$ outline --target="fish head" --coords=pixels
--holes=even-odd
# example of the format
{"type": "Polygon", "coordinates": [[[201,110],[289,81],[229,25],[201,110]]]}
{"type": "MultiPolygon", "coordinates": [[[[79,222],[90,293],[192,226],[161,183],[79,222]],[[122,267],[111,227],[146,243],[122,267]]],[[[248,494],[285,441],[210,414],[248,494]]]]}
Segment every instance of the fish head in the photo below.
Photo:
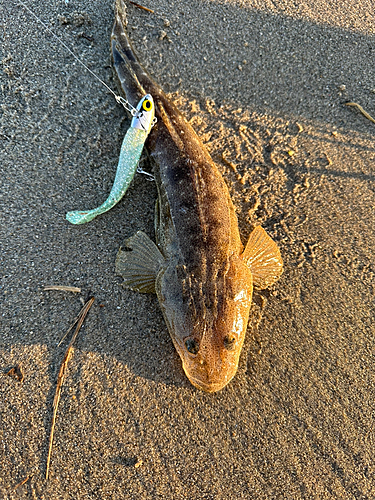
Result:
{"type": "Polygon", "coordinates": [[[181,278],[177,270],[170,268],[164,271],[162,275],[158,277],[156,289],[162,311],[175,347],[181,358],[185,374],[194,386],[209,393],[218,391],[227,385],[236,373],[240,354],[246,333],[253,288],[251,272],[239,256],[233,256],[224,275],[218,278],[212,285],[216,290],[207,291],[207,295],[211,295],[218,300],[211,300],[206,297],[201,301],[195,297],[190,297],[186,290],[186,281],[181,278]]]}
{"type": "Polygon", "coordinates": [[[131,127],[146,131],[148,134],[154,124],[155,116],[155,108],[154,101],[151,95],[148,94],[142,98],[137,105],[131,124],[131,127]]]}

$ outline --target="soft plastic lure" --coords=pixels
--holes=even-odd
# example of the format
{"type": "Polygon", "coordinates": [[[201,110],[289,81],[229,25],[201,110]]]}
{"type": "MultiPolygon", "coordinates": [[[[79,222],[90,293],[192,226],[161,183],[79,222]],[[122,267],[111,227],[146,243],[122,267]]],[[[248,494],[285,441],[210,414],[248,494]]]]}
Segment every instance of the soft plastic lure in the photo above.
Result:
{"type": "Polygon", "coordinates": [[[108,197],[105,202],[95,209],[84,211],[71,211],[66,214],[66,219],[73,224],[82,224],[91,221],[97,216],[109,210],[119,202],[126,192],[135,174],[140,157],[147,137],[154,123],[155,119],[154,101],[151,95],[147,94],[138,104],[132,120],[131,125],[124,138],[122,145],[116,175],[112,189],[108,197]]]}

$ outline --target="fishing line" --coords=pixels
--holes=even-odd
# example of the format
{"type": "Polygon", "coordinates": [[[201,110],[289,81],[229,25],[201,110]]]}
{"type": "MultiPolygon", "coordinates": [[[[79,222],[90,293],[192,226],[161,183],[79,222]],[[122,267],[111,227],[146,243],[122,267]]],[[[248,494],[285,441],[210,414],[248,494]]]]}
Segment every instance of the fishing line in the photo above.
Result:
{"type": "Polygon", "coordinates": [[[136,115],[137,111],[135,107],[131,105],[131,103],[124,98],[118,95],[102,80],[86,65],[83,62],[47,25],[21,0],[18,0],[19,4],[31,14],[51,35],[72,55],[74,59],[90,73],[95,78],[104,85],[109,92],[115,97],[116,102],[122,104],[124,108],[128,111],[134,116],[136,115]]]}

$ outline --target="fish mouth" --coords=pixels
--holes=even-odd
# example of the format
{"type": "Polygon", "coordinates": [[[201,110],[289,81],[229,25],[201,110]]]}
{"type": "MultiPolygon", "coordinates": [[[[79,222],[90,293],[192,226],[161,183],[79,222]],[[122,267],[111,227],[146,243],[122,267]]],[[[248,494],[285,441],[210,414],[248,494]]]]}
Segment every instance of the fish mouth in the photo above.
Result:
{"type": "Polygon", "coordinates": [[[225,387],[230,381],[233,377],[235,375],[233,375],[229,378],[225,377],[225,379],[224,380],[208,382],[202,380],[202,379],[194,377],[189,374],[185,372],[190,382],[197,388],[204,391],[204,392],[211,393],[217,392],[225,387]]]}
{"type": "Polygon", "coordinates": [[[212,393],[217,392],[224,388],[232,379],[236,374],[238,366],[238,359],[233,359],[224,363],[219,369],[214,369],[214,367],[205,362],[202,366],[198,363],[192,363],[191,360],[184,360],[183,365],[183,369],[187,377],[193,386],[207,393],[212,393]]]}

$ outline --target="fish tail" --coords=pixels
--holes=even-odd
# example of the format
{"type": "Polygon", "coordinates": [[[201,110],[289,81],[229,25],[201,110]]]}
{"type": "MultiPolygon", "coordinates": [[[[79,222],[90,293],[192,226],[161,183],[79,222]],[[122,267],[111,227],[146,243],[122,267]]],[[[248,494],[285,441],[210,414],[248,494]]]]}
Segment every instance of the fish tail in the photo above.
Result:
{"type": "Polygon", "coordinates": [[[126,31],[127,20],[126,15],[126,8],[123,0],[116,0],[115,7],[115,20],[112,32],[111,41],[112,49],[113,65],[119,79],[121,87],[125,92],[128,100],[139,100],[139,95],[143,95],[149,93],[153,96],[162,92],[159,86],[153,81],[151,77],[144,68],[136,56],[126,31]]]}
{"type": "Polygon", "coordinates": [[[141,84],[137,76],[140,71],[144,73],[144,70],[134,54],[131,44],[125,29],[127,23],[125,3],[121,0],[116,0],[115,9],[115,20],[111,37],[111,42],[113,66],[119,80],[120,86],[125,92],[128,100],[135,102],[139,101],[141,97],[147,93],[141,84]]]}
{"type": "Polygon", "coordinates": [[[159,121],[163,121],[161,106],[164,108],[164,114],[178,116],[185,127],[190,127],[190,133],[196,137],[195,133],[172,102],[144,68],[134,52],[131,42],[126,31],[127,21],[125,4],[123,0],[116,0],[115,7],[115,20],[111,36],[113,64],[114,69],[120,84],[120,88],[125,92],[127,98],[130,102],[139,100],[139,96],[147,94],[151,94],[155,101],[155,115],[159,121]]]}

